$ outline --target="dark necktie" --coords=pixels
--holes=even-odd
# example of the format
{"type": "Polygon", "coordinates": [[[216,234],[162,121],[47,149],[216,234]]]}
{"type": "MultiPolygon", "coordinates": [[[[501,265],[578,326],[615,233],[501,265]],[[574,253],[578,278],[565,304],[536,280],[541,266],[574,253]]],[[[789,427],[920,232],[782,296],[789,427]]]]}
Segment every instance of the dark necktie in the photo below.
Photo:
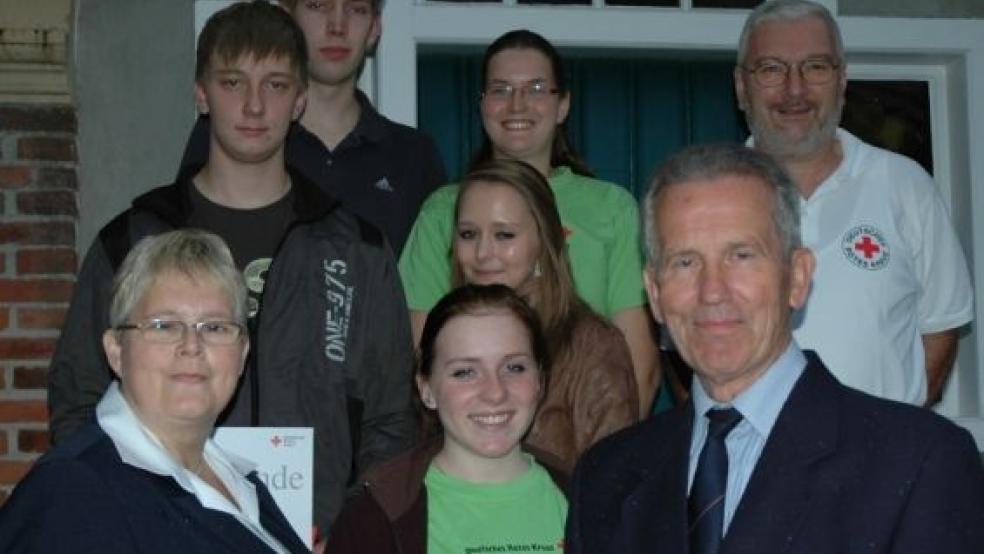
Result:
{"type": "Polygon", "coordinates": [[[728,468],[728,458],[725,442],[726,437],[743,418],[735,408],[726,409],[711,409],[706,413],[709,423],[707,438],[700,454],[688,504],[690,531],[690,554],[717,554],[723,537],[724,503],[726,491],[728,468]]]}

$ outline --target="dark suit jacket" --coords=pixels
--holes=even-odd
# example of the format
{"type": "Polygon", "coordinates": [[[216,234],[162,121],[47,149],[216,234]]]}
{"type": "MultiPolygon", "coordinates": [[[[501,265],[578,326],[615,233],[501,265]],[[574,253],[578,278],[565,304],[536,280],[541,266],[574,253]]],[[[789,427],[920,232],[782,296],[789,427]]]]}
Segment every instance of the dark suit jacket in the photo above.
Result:
{"type": "MultiPolygon", "coordinates": [[[[778,416],[725,537],[720,554],[823,553],[877,553],[952,554],[984,552],[984,470],[970,434],[928,410],[879,399],[840,385],[812,352],[807,352],[808,364],[778,416]]],[[[589,450],[578,464],[573,481],[565,554],[633,553],[638,552],[683,554],[688,551],[686,500],[689,450],[694,406],[690,403],[614,435],[589,450]]]]}
{"type": "MultiPolygon", "coordinates": [[[[96,423],[90,423],[40,458],[0,511],[0,551],[6,554],[26,552],[143,553],[194,554],[201,553],[267,553],[272,551],[231,515],[204,507],[172,479],[160,476],[123,463],[112,441],[96,423]]],[[[308,552],[277,507],[269,493],[253,473],[249,477],[258,491],[261,524],[291,552],[308,552]]]]}

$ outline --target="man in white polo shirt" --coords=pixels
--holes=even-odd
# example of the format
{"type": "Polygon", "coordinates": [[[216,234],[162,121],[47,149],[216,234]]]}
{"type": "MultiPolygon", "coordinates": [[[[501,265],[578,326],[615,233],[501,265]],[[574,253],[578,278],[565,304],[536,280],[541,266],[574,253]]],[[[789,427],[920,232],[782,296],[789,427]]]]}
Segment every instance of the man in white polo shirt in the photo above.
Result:
{"type": "Polygon", "coordinates": [[[818,259],[808,304],[796,314],[794,335],[802,346],[817,350],[841,382],[869,393],[914,404],[932,405],[939,401],[957,352],[957,329],[972,319],[973,296],[964,256],[939,193],[929,175],[911,159],[866,144],[838,126],[843,106],[846,76],[842,39],[836,23],[825,7],[806,0],[778,0],[760,5],[749,17],[742,32],[734,76],[737,99],[752,132],[751,145],[774,156],[794,178],[801,193],[802,237],[818,259]]]}

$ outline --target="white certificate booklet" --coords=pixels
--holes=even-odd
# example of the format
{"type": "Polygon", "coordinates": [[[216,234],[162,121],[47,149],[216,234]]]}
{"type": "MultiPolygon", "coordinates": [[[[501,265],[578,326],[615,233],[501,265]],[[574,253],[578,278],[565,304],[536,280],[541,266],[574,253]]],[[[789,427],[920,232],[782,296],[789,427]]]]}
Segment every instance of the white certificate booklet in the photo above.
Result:
{"type": "Polygon", "coordinates": [[[266,485],[281,510],[304,543],[311,549],[313,517],[313,429],[309,427],[220,427],[215,430],[214,439],[223,449],[255,463],[258,476],[266,485]]]}

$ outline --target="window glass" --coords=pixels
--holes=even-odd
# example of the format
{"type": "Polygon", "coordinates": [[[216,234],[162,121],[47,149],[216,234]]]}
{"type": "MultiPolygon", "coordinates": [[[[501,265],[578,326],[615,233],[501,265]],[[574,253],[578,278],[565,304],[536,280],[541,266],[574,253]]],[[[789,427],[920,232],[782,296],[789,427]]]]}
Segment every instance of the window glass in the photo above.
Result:
{"type": "Polygon", "coordinates": [[[908,156],[922,165],[927,172],[933,174],[932,141],[930,120],[929,85],[924,81],[872,81],[850,80],[845,95],[845,105],[841,126],[874,145],[908,156]]]}
{"type": "Polygon", "coordinates": [[[593,1],[589,0],[518,0],[518,4],[525,5],[591,5],[593,1]]]}
{"type": "Polygon", "coordinates": [[[606,0],[606,5],[613,6],[640,6],[663,7],[679,7],[679,0],[606,0]]]}
{"type": "MultiPolygon", "coordinates": [[[[696,8],[729,8],[750,9],[760,4],[763,0],[691,0],[691,7],[696,8]]],[[[655,7],[679,7],[681,4],[680,0],[605,0],[604,4],[608,6],[632,6],[655,7]]],[[[577,5],[588,6],[593,5],[593,0],[517,0],[517,4],[522,5],[577,5]]],[[[490,3],[501,4],[503,0],[428,0],[434,3],[490,3]]]]}
{"type": "Polygon", "coordinates": [[[750,9],[755,7],[762,3],[762,0],[692,0],[692,6],[695,8],[737,8],[750,9]]]}

